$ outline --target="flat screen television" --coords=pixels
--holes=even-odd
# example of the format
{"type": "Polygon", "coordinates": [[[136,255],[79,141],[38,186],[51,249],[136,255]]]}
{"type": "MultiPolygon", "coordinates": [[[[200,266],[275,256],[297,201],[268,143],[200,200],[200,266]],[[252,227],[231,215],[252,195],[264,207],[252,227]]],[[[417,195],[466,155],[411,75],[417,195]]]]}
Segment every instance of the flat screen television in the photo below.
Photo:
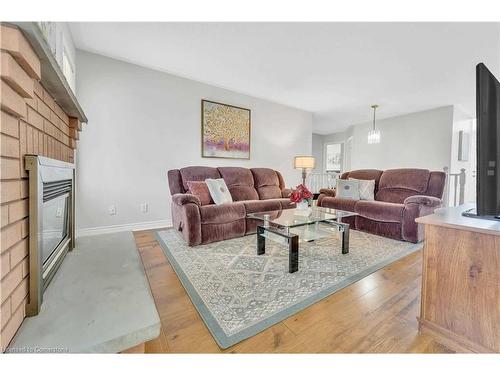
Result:
{"type": "Polygon", "coordinates": [[[476,197],[477,201],[476,210],[476,215],[480,217],[498,219],[500,214],[500,83],[497,79],[482,62],[476,66],[476,106],[477,128],[477,184],[476,197]]]}

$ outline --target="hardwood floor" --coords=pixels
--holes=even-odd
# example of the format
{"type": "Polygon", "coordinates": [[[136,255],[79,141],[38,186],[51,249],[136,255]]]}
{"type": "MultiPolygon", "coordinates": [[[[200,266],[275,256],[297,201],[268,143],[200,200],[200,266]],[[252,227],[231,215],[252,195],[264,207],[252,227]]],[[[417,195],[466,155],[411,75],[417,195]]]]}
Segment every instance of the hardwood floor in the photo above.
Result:
{"type": "Polygon", "coordinates": [[[164,254],[152,231],[134,232],[137,246],[142,259],[161,321],[162,326],[160,337],[146,344],[146,353],[217,353],[221,352],[238,353],[450,353],[451,351],[427,336],[418,334],[417,318],[420,309],[421,251],[412,254],[374,273],[305,309],[260,333],[225,350],[219,348],[206,327],[164,254]]]}

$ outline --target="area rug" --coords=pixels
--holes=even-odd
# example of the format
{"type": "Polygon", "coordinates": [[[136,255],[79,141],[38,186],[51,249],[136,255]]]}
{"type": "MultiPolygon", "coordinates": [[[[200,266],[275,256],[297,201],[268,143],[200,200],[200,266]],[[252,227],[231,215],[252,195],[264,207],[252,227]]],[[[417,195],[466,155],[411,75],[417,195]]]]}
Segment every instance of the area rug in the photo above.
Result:
{"type": "Polygon", "coordinates": [[[169,229],[156,232],[159,242],[192,301],[219,346],[226,348],[254,335],[385,266],[421,248],[423,245],[398,241],[353,230],[350,234],[350,254],[342,255],[338,233],[330,237],[310,242],[299,243],[299,271],[292,274],[288,273],[288,247],[266,240],[266,255],[256,255],[256,234],[239,238],[193,247],[188,247],[178,232],[173,229],[169,229]]]}

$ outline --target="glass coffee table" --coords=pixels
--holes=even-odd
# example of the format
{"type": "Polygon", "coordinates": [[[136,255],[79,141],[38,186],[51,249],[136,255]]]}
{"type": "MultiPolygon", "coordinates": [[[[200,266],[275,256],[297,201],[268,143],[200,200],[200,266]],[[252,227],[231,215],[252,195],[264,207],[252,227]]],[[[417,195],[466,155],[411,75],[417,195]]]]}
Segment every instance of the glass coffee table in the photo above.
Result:
{"type": "Polygon", "coordinates": [[[289,246],[289,272],[292,273],[298,271],[299,257],[299,241],[305,241],[309,242],[332,235],[336,232],[340,232],[342,244],[341,247],[342,254],[348,254],[349,250],[349,224],[341,222],[341,218],[356,216],[357,214],[353,212],[331,209],[320,207],[313,207],[306,209],[289,209],[277,211],[260,212],[248,214],[247,218],[262,221],[262,224],[257,226],[257,255],[265,254],[266,243],[266,239],[289,246]]]}

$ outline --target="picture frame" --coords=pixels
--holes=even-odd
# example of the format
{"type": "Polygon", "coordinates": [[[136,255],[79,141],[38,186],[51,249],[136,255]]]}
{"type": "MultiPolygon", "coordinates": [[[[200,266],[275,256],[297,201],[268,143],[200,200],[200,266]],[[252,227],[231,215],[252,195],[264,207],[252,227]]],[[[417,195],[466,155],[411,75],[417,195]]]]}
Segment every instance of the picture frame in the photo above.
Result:
{"type": "Polygon", "coordinates": [[[251,111],[250,109],[204,99],[201,99],[201,157],[206,158],[243,159],[247,160],[250,159],[251,136],[251,111]]]}

